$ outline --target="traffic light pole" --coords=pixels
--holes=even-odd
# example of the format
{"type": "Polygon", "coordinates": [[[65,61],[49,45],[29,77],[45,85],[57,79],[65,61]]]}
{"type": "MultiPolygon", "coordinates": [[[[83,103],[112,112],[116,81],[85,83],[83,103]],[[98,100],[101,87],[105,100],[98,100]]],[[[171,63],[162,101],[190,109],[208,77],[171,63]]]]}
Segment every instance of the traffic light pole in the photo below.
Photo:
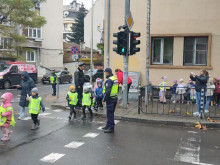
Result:
{"type": "MultiPolygon", "coordinates": [[[[122,92],[123,90],[122,104],[124,109],[128,108],[127,107],[128,99],[128,70],[129,54],[129,42],[127,42],[127,51],[125,56],[123,56],[123,64],[124,62],[123,71],[124,71],[123,74],[123,85],[122,92]]],[[[130,0],[125,0],[125,19],[130,13],[130,0]]],[[[127,35],[127,41],[129,41],[129,28],[127,27],[126,26],[125,31],[127,35]]],[[[125,26],[126,24],[126,19],[125,21],[125,26]]]]}

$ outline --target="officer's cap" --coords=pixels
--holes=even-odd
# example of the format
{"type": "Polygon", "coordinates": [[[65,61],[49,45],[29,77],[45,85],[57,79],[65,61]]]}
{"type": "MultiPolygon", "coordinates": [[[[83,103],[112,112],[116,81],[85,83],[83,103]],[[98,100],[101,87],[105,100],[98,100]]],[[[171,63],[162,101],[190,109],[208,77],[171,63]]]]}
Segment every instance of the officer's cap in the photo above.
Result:
{"type": "Polygon", "coordinates": [[[104,72],[112,73],[112,69],[110,68],[106,68],[104,72]]]}
{"type": "Polygon", "coordinates": [[[82,62],[81,63],[80,61],[79,66],[84,66],[86,64],[82,62]]]}

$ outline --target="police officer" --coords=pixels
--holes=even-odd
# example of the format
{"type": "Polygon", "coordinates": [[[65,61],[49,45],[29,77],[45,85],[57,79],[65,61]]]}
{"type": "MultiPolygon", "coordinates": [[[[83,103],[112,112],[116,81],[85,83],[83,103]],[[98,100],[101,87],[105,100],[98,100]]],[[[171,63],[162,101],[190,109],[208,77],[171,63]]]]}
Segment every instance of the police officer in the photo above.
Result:
{"type": "Polygon", "coordinates": [[[80,63],[78,68],[76,72],[74,74],[74,79],[76,90],[78,94],[78,107],[79,107],[83,106],[81,105],[82,99],[83,87],[85,80],[84,74],[83,72],[85,63],[84,65],[84,63],[80,63]]]}
{"type": "Polygon", "coordinates": [[[118,99],[118,82],[117,77],[113,76],[111,68],[106,68],[105,71],[106,79],[107,79],[105,83],[103,91],[104,95],[104,99],[103,102],[106,102],[107,112],[107,121],[106,126],[101,129],[103,129],[105,133],[114,133],[114,114],[116,106],[118,99]]]}
{"type": "Polygon", "coordinates": [[[55,74],[55,69],[53,69],[52,72],[52,74],[50,78],[50,82],[52,85],[53,92],[52,96],[56,96],[56,87],[58,79],[56,73],[55,74]]]}

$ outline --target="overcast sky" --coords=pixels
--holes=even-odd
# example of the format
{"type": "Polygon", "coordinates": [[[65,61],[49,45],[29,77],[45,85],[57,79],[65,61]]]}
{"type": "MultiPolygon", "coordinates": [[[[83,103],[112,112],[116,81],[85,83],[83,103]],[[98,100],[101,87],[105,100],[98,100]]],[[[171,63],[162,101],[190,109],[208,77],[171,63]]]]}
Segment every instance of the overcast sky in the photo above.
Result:
{"type": "MultiPolygon", "coordinates": [[[[91,7],[91,0],[77,0],[78,3],[83,3],[87,9],[90,9],[91,7]]],[[[66,5],[70,4],[73,0],[63,0],[63,4],[66,5]]],[[[94,2],[97,0],[93,0],[94,2]]]]}

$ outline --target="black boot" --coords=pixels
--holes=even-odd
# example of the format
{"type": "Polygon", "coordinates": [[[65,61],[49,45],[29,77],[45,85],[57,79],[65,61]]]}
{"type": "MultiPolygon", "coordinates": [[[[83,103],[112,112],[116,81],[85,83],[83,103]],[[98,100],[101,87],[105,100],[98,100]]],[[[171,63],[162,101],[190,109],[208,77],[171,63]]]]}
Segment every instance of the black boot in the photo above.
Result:
{"type": "Polygon", "coordinates": [[[101,128],[103,130],[107,130],[109,128],[106,126],[101,128]]]}
{"type": "Polygon", "coordinates": [[[80,119],[85,120],[86,120],[86,116],[84,114],[82,118],[80,119]]]}
{"type": "Polygon", "coordinates": [[[69,121],[71,121],[71,116],[73,115],[69,115],[68,119],[69,117],[69,121]]]}
{"type": "Polygon", "coordinates": [[[114,129],[111,129],[109,128],[105,130],[104,133],[114,133],[114,129]]]}

